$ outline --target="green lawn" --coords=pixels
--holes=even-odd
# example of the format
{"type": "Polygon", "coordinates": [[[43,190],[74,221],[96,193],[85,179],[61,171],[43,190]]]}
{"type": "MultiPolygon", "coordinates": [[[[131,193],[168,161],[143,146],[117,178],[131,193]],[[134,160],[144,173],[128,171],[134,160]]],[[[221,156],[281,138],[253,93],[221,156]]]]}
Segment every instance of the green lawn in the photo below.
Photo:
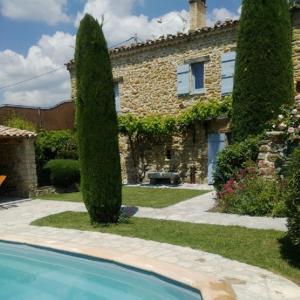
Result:
{"type": "MultiPolygon", "coordinates": [[[[159,208],[163,208],[194,197],[201,195],[209,191],[192,190],[186,189],[174,189],[152,188],[135,187],[131,187],[123,186],[123,205],[134,206],[146,207],[159,208]]],[[[49,194],[38,198],[41,199],[50,200],[65,201],[78,202],[82,202],[82,193],[66,193],[64,194],[49,194]]]]}
{"type": "Polygon", "coordinates": [[[279,231],[250,229],[246,228],[230,226],[207,225],[170,221],[166,221],[137,218],[131,218],[128,224],[124,223],[116,225],[102,226],[92,226],[87,213],[69,212],[53,215],[33,222],[33,225],[83,230],[88,231],[95,231],[151,240],[189,247],[206,251],[212,253],[216,253],[228,258],[260,267],[282,275],[300,284],[300,255],[294,252],[284,239],[284,233],[279,231]]]}

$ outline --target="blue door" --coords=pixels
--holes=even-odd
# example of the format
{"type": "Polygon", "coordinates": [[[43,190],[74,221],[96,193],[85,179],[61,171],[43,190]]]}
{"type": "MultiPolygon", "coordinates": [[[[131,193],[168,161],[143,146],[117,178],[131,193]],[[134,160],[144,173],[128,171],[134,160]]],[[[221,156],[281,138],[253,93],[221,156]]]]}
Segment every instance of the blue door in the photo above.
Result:
{"type": "Polygon", "coordinates": [[[213,175],[215,170],[216,164],[216,159],[218,152],[222,151],[225,147],[226,139],[226,134],[224,133],[213,133],[208,135],[208,184],[212,185],[214,183],[213,179],[213,175]]]}

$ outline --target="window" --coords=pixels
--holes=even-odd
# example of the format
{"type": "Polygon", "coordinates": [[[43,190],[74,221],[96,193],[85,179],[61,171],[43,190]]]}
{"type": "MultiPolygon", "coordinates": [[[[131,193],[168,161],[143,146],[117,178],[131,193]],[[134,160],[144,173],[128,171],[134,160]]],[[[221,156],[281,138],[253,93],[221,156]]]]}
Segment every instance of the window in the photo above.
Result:
{"type": "Polygon", "coordinates": [[[192,89],[191,89],[193,93],[199,93],[203,92],[204,86],[204,63],[193,63],[195,64],[191,64],[192,80],[192,89]]]}
{"type": "Polygon", "coordinates": [[[223,53],[221,60],[222,65],[221,68],[222,75],[221,82],[221,92],[222,96],[230,95],[231,94],[233,90],[234,80],[235,64],[236,56],[236,52],[232,51],[234,52],[231,52],[223,53]]]}
{"type": "Polygon", "coordinates": [[[197,62],[191,63],[178,66],[177,69],[177,95],[185,95],[192,94],[203,93],[205,92],[204,85],[204,61],[199,61],[197,62]]]}
{"type": "Polygon", "coordinates": [[[116,111],[118,114],[121,110],[120,99],[120,93],[119,82],[115,82],[114,85],[114,89],[115,101],[115,105],[116,111]]]}

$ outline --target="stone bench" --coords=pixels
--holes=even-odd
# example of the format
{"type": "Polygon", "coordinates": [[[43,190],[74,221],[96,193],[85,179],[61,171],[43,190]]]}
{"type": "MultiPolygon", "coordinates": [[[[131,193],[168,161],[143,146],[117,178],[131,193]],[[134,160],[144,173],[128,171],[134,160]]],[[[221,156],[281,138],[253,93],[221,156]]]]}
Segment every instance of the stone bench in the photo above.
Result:
{"type": "Polygon", "coordinates": [[[150,172],[148,173],[148,177],[150,180],[150,184],[154,184],[153,185],[160,183],[166,183],[175,184],[179,183],[180,179],[180,177],[178,173],[172,172],[150,172]]]}

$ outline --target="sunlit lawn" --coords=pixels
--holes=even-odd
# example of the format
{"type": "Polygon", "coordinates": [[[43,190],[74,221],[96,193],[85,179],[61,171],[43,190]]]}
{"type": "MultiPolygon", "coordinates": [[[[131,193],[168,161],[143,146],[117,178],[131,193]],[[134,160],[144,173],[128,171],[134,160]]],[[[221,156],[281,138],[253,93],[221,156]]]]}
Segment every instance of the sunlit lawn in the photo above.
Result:
{"type": "MultiPolygon", "coordinates": [[[[123,205],[134,206],[146,207],[159,208],[163,208],[180,202],[203,194],[209,192],[207,191],[193,190],[187,189],[157,188],[132,187],[124,186],[122,191],[123,191],[123,205]]],[[[82,202],[82,195],[79,191],[79,193],[50,194],[38,198],[40,199],[62,201],[78,202],[82,202]]]]}
{"type": "Polygon", "coordinates": [[[117,225],[101,226],[102,225],[95,226],[91,225],[89,217],[87,213],[71,212],[65,212],[60,214],[50,216],[33,222],[34,225],[83,230],[115,234],[132,237],[189,247],[221,255],[228,258],[260,267],[282,275],[300,284],[300,255],[287,245],[283,238],[285,234],[284,232],[269,230],[261,230],[230,226],[208,225],[196,224],[172,221],[167,221],[137,218],[131,218],[128,223],[122,223],[117,225]]]}

